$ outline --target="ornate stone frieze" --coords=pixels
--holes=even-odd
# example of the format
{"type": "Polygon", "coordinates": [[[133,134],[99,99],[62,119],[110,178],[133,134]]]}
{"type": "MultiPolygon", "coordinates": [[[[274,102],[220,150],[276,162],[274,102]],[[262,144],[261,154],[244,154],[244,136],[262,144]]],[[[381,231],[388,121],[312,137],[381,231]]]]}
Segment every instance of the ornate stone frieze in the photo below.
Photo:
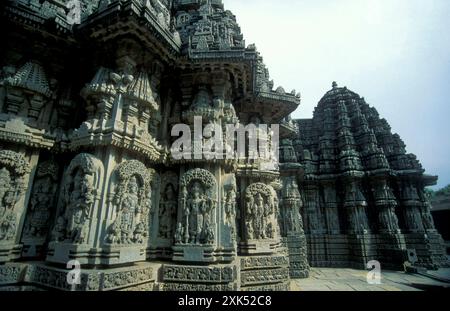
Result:
{"type": "Polygon", "coordinates": [[[289,264],[288,258],[285,256],[251,256],[245,257],[240,259],[241,269],[245,270],[249,269],[262,268],[272,268],[287,267],[289,264]]]}
{"type": "Polygon", "coordinates": [[[34,266],[29,266],[26,272],[25,281],[48,288],[66,291],[112,291],[155,281],[154,280],[153,273],[153,268],[148,266],[142,266],[123,268],[119,268],[101,271],[84,269],[79,274],[80,284],[73,283],[69,283],[68,280],[74,277],[70,275],[71,270],[65,270],[43,265],[36,265],[34,266]]]}
{"type": "Polygon", "coordinates": [[[236,278],[236,273],[235,269],[231,266],[221,267],[209,267],[187,266],[183,266],[163,265],[163,276],[162,278],[164,282],[194,283],[227,283],[234,282],[236,278]]]}
{"type": "Polygon", "coordinates": [[[241,273],[241,286],[247,286],[263,284],[279,283],[289,279],[289,268],[278,268],[280,269],[266,270],[253,270],[245,271],[241,273]]]}

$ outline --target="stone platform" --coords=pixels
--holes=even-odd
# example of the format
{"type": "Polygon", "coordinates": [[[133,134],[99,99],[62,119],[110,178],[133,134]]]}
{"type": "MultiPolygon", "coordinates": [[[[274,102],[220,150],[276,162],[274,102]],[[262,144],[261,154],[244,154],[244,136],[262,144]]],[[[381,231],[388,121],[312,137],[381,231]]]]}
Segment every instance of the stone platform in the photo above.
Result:
{"type": "MultiPolygon", "coordinates": [[[[431,278],[415,274],[408,274],[403,272],[393,271],[382,271],[381,284],[376,284],[372,285],[367,283],[367,272],[360,270],[341,268],[312,268],[310,272],[310,278],[306,279],[296,280],[291,281],[291,290],[294,291],[415,291],[446,288],[450,290],[450,283],[441,282],[431,278]]],[[[450,278],[450,269],[446,268],[433,272],[429,272],[431,276],[438,276],[442,278],[450,278]]]]}

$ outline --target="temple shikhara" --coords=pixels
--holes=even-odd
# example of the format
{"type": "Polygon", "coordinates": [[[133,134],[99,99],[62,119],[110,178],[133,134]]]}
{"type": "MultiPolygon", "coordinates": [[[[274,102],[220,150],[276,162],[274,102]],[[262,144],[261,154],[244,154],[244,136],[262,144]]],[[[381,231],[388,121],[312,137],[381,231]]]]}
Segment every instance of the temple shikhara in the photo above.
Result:
{"type": "MultiPolygon", "coordinates": [[[[101,0],[87,1],[43,0],[0,1],[0,207],[0,284],[2,288],[30,288],[93,291],[127,290],[194,291],[239,290],[289,290],[291,279],[309,277],[310,267],[334,267],[366,269],[369,261],[377,260],[384,269],[402,269],[405,262],[432,269],[448,265],[442,238],[435,228],[425,187],[436,184],[437,177],[427,175],[415,155],[407,153],[404,142],[362,97],[335,82],[318,104],[312,119],[295,120],[290,116],[301,104],[300,94],[275,87],[256,45],[247,45],[235,17],[220,0],[101,0]],[[279,162],[273,157],[229,157],[173,158],[173,126],[182,123],[193,130],[195,117],[201,117],[204,127],[210,124],[224,131],[228,124],[279,124],[279,131],[262,135],[270,146],[272,135],[279,134],[279,162]]],[[[224,153],[219,147],[211,153],[224,153]]],[[[193,151],[203,147],[194,144],[193,151]]]]}

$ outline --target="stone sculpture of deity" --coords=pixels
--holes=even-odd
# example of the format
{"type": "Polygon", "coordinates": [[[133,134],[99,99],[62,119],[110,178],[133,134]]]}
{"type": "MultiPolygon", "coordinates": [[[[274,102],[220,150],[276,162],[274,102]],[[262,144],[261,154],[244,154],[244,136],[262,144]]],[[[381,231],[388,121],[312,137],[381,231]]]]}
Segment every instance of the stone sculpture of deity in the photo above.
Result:
{"type": "Polygon", "coordinates": [[[76,244],[84,244],[88,242],[90,218],[92,214],[96,198],[97,191],[100,183],[103,169],[103,165],[97,158],[90,154],[83,153],[76,156],[71,162],[64,176],[64,182],[62,196],[62,204],[61,209],[57,215],[55,224],[52,233],[53,238],[57,241],[65,241],[76,244]]]}
{"type": "Polygon", "coordinates": [[[165,189],[163,196],[161,199],[159,213],[159,237],[171,240],[175,225],[175,220],[174,218],[176,214],[177,202],[176,195],[173,184],[168,184],[165,189]]]}
{"type": "Polygon", "coordinates": [[[9,240],[12,236],[15,231],[16,227],[16,220],[15,215],[12,210],[14,201],[13,198],[13,188],[11,185],[12,180],[9,171],[5,168],[0,169],[0,240],[9,240]]]}
{"type": "Polygon", "coordinates": [[[197,181],[192,184],[190,191],[191,194],[188,197],[184,211],[187,218],[187,225],[188,229],[186,233],[188,233],[189,237],[189,243],[194,244],[204,244],[205,242],[208,219],[211,208],[212,207],[205,194],[202,185],[197,181]]]}
{"type": "Polygon", "coordinates": [[[75,174],[73,181],[73,187],[66,211],[66,218],[68,222],[67,227],[67,234],[66,238],[73,242],[73,243],[80,244],[85,242],[87,237],[87,221],[89,218],[91,208],[94,201],[93,176],[89,174],[84,173],[82,169],[78,169],[75,174]]]}
{"type": "Polygon", "coordinates": [[[114,192],[112,203],[114,211],[106,236],[106,244],[122,245],[141,244],[145,242],[144,238],[148,236],[149,224],[149,213],[152,209],[152,181],[155,176],[154,171],[146,167],[141,161],[134,160],[124,162],[117,166],[112,176],[111,181],[114,192]]]}
{"type": "Polygon", "coordinates": [[[47,227],[48,227],[51,214],[52,199],[54,194],[53,186],[53,182],[50,176],[44,176],[46,177],[36,180],[35,182],[31,199],[31,210],[29,227],[26,235],[35,236],[41,236],[46,233],[47,227]]]}
{"type": "Polygon", "coordinates": [[[137,180],[135,176],[132,176],[128,184],[128,191],[124,194],[120,210],[120,239],[122,243],[127,244],[132,243],[133,236],[135,223],[135,216],[139,211],[139,201],[138,192],[139,186],[137,180]]]}
{"type": "Polygon", "coordinates": [[[177,229],[175,235],[175,240],[176,244],[207,245],[211,245],[215,243],[215,232],[214,211],[217,201],[217,182],[214,176],[207,170],[197,168],[186,172],[181,179],[180,184],[181,188],[180,195],[180,213],[178,220],[177,229]],[[182,238],[180,242],[180,235],[182,238]]]}
{"type": "Polygon", "coordinates": [[[270,239],[274,238],[275,232],[275,226],[273,222],[273,217],[275,210],[276,201],[274,197],[275,192],[264,184],[258,183],[249,186],[246,192],[246,227],[247,239],[252,240],[270,239]]]}
{"type": "Polygon", "coordinates": [[[11,193],[11,177],[9,172],[6,168],[2,168],[0,171],[0,219],[5,215],[8,205],[11,203],[9,198],[11,193]]]}

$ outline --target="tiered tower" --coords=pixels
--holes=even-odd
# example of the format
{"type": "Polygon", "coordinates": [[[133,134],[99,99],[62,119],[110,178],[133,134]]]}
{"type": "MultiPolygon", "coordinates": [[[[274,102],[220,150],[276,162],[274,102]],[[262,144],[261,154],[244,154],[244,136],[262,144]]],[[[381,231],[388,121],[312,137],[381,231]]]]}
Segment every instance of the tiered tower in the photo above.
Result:
{"type": "Polygon", "coordinates": [[[424,187],[435,184],[437,177],[425,175],[422,167],[414,155],[406,153],[405,146],[397,134],[392,134],[387,121],[380,118],[375,108],[371,108],[360,96],[344,87],[340,87],[334,82],[331,90],[321,99],[312,119],[298,120],[299,134],[293,141],[299,161],[305,167],[305,175],[301,186],[305,199],[305,207],[303,213],[306,234],[308,239],[308,252],[311,264],[315,266],[351,266],[363,268],[369,260],[378,259],[385,267],[398,268],[407,260],[431,268],[444,264],[446,260],[441,238],[436,232],[430,216],[429,203],[424,194],[424,187]],[[424,253],[424,245],[430,250],[424,253]]]}

